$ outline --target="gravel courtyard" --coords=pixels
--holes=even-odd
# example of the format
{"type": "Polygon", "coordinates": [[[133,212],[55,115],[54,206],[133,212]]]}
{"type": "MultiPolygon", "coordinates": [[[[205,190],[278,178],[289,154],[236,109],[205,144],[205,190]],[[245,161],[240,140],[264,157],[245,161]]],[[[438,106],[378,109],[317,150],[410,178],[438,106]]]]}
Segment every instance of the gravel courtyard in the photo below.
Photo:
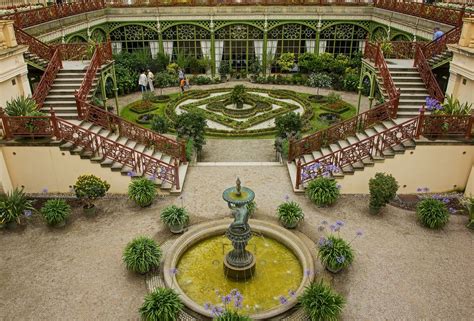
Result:
{"type": "Polygon", "coordinates": [[[0,298],[0,320],[137,320],[139,307],[146,292],[145,277],[127,272],[121,260],[122,251],[128,241],[138,235],[149,235],[160,243],[172,236],[159,220],[159,210],[170,204],[184,204],[192,214],[191,224],[226,217],[230,212],[221,197],[222,190],[233,185],[238,175],[244,185],[255,190],[258,209],[254,218],[277,222],[274,212],[286,195],[302,204],[306,217],[298,229],[315,241],[323,234],[317,229],[323,219],[332,222],[338,219],[346,223],[340,234],[350,240],[360,228],[365,234],[351,244],[356,252],[355,261],[348,270],[333,277],[324,272],[318,262],[316,273],[330,279],[335,289],[343,294],[347,300],[343,315],[343,320],[472,320],[474,313],[474,285],[472,270],[474,260],[473,233],[464,227],[468,217],[454,215],[442,231],[432,231],[422,227],[416,222],[414,214],[388,205],[381,216],[370,216],[367,209],[368,196],[343,196],[334,207],[324,209],[316,208],[302,195],[292,194],[286,168],[282,166],[254,166],[228,167],[196,166],[189,170],[182,199],[169,196],[159,199],[148,209],[139,209],[124,197],[106,199],[99,202],[102,212],[95,218],[85,218],[78,207],[67,227],[63,229],[50,229],[35,217],[25,230],[17,232],[0,231],[0,298]]]}

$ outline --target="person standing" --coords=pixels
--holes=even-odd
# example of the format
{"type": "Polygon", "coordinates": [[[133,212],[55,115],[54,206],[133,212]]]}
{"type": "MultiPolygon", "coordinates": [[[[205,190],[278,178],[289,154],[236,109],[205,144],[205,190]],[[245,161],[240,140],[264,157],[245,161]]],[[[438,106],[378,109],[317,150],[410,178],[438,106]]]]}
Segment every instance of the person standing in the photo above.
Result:
{"type": "Polygon", "coordinates": [[[143,93],[147,91],[147,77],[144,70],[140,74],[138,83],[141,91],[143,93]]]}
{"type": "Polygon", "coordinates": [[[178,72],[179,83],[181,83],[181,80],[185,78],[184,71],[180,68],[179,67],[178,72]]]}
{"type": "Polygon", "coordinates": [[[154,79],[154,75],[149,68],[147,71],[147,80],[148,86],[151,92],[154,92],[154,83],[153,85],[154,79]]]}
{"type": "Polygon", "coordinates": [[[444,34],[444,32],[440,30],[440,28],[439,27],[435,27],[434,30],[433,36],[433,40],[437,40],[443,36],[444,34]]]}
{"type": "Polygon", "coordinates": [[[186,79],[184,78],[180,80],[180,85],[181,93],[184,93],[184,89],[186,85],[186,79]]]}

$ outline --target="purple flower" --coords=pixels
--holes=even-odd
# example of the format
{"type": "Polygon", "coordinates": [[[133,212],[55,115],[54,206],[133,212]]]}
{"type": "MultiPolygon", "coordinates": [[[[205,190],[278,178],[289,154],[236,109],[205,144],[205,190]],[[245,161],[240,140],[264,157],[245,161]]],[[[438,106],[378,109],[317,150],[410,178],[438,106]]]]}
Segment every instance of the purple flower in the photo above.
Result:
{"type": "Polygon", "coordinates": [[[280,304],[282,304],[282,305],[287,303],[288,301],[286,297],[282,296],[279,297],[280,304]]]}
{"type": "Polygon", "coordinates": [[[229,293],[228,295],[226,295],[222,297],[222,301],[224,304],[225,305],[226,305],[232,301],[232,297],[229,293]]]}
{"type": "Polygon", "coordinates": [[[46,193],[44,194],[48,193],[48,188],[43,188],[42,191],[42,193],[46,193]]]}
{"type": "Polygon", "coordinates": [[[154,181],[156,178],[155,174],[148,177],[148,179],[152,181],[154,181]]]}
{"type": "Polygon", "coordinates": [[[239,293],[239,290],[234,288],[234,289],[231,290],[230,293],[233,297],[234,296],[238,293],[239,293]]]}
{"type": "Polygon", "coordinates": [[[456,209],[451,207],[448,209],[450,214],[452,214],[456,213],[456,209]]]}
{"type": "Polygon", "coordinates": [[[339,184],[337,184],[336,187],[337,189],[341,189],[343,187],[339,184]]]}
{"type": "Polygon", "coordinates": [[[344,226],[344,222],[340,220],[337,220],[336,223],[337,226],[342,226],[340,227],[344,226]]]}
{"type": "Polygon", "coordinates": [[[326,239],[323,237],[321,237],[318,242],[318,245],[321,247],[325,245],[326,243],[326,239]]]}
{"type": "Polygon", "coordinates": [[[346,258],[342,255],[338,257],[336,257],[336,261],[340,264],[344,263],[345,259],[346,258]]]}
{"type": "Polygon", "coordinates": [[[127,174],[127,176],[131,177],[135,175],[134,174],[133,171],[129,171],[127,174]]]}
{"type": "Polygon", "coordinates": [[[448,204],[450,202],[449,198],[446,198],[446,197],[442,199],[442,202],[446,204],[448,204]]]}
{"type": "Polygon", "coordinates": [[[290,297],[295,297],[296,296],[296,292],[293,290],[289,290],[289,292],[288,292],[290,297]]]}
{"type": "Polygon", "coordinates": [[[305,276],[309,277],[310,275],[311,277],[312,272],[309,270],[305,270],[304,272],[305,276]]]}
{"type": "Polygon", "coordinates": [[[335,232],[339,232],[340,230],[340,226],[336,226],[334,230],[335,232]]]}
{"type": "Polygon", "coordinates": [[[285,195],[284,199],[286,200],[284,201],[288,201],[289,199],[289,195],[285,195]]]}
{"type": "Polygon", "coordinates": [[[417,190],[418,193],[421,193],[422,192],[422,188],[418,187],[417,190]]]}
{"type": "Polygon", "coordinates": [[[362,230],[358,230],[356,233],[357,236],[362,236],[363,235],[363,231],[362,230]]]}
{"type": "Polygon", "coordinates": [[[30,210],[24,210],[24,211],[23,213],[26,218],[31,217],[32,215],[32,211],[30,210]]]}
{"type": "Polygon", "coordinates": [[[242,301],[237,300],[235,301],[234,302],[234,306],[237,310],[238,309],[242,308],[242,301]]]}
{"type": "Polygon", "coordinates": [[[429,192],[429,188],[425,187],[423,188],[423,192],[426,192],[424,193],[429,192]]]}
{"type": "Polygon", "coordinates": [[[211,312],[214,316],[218,316],[222,314],[224,310],[222,307],[217,306],[213,306],[211,312]]]}
{"type": "Polygon", "coordinates": [[[176,268],[171,268],[169,272],[170,272],[171,275],[176,275],[178,273],[178,269],[176,268]]]}
{"type": "Polygon", "coordinates": [[[330,226],[331,231],[333,231],[333,233],[336,229],[336,225],[332,224],[330,226]]]}
{"type": "Polygon", "coordinates": [[[204,309],[207,310],[211,309],[211,307],[212,307],[210,303],[205,303],[204,305],[204,309]]]}

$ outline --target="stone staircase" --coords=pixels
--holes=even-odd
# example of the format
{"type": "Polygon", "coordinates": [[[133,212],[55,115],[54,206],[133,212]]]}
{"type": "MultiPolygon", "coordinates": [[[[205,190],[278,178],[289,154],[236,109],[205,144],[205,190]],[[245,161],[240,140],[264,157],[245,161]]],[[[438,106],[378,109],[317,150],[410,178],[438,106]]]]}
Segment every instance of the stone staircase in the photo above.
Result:
{"type": "MultiPolygon", "coordinates": [[[[413,60],[408,60],[401,64],[399,60],[394,62],[387,58],[387,65],[394,83],[395,87],[400,89],[400,96],[398,113],[398,117],[405,118],[411,118],[416,117],[419,113],[419,109],[425,104],[426,98],[429,95],[417,69],[414,67],[409,67],[413,65],[413,60]]],[[[387,101],[388,99],[388,95],[383,85],[383,80],[378,76],[378,81],[382,93],[387,101]]]]}
{"type": "Polygon", "coordinates": [[[43,71],[47,68],[49,61],[41,58],[35,54],[31,52],[28,51],[24,53],[24,58],[27,63],[28,64],[34,67],[43,71]]]}
{"type": "Polygon", "coordinates": [[[441,53],[441,54],[433,56],[433,57],[427,60],[432,69],[434,69],[443,65],[450,62],[452,60],[453,54],[451,51],[446,50],[441,53]]]}
{"type": "MultiPolygon", "coordinates": [[[[295,188],[296,182],[296,176],[297,168],[296,163],[300,160],[302,164],[307,163],[337,151],[366,139],[393,127],[406,121],[406,118],[398,118],[379,123],[365,130],[360,132],[322,148],[309,154],[305,154],[296,159],[292,162],[287,164],[294,192],[303,192],[306,184],[302,184],[298,189],[295,188]]],[[[403,143],[387,149],[382,152],[382,155],[374,155],[354,164],[343,167],[340,172],[334,172],[333,175],[336,179],[340,179],[347,175],[353,175],[355,172],[364,170],[365,167],[369,166],[373,166],[378,162],[383,162],[385,158],[392,158],[399,154],[403,154],[406,150],[415,148],[415,141],[411,140],[408,140],[403,143]]]]}
{"type": "MultiPolygon", "coordinates": [[[[153,157],[160,160],[165,163],[173,165],[175,161],[175,158],[141,144],[102,127],[89,122],[75,119],[77,120],[68,120],[69,122],[82,128],[91,131],[96,134],[135,150],[136,151],[153,157]]],[[[84,149],[85,148],[74,146],[71,142],[67,142],[60,145],[61,150],[69,151],[72,155],[79,155],[83,159],[89,159],[91,162],[99,164],[101,167],[110,168],[111,171],[120,173],[123,175],[129,176],[132,178],[142,176],[142,173],[133,172],[133,169],[118,162],[114,162],[109,159],[104,159],[104,157],[100,155],[95,155],[91,152],[84,149]]],[[[179,169],[180,189],[178,189],[170,183],[159,179],[155,179],[155,184],[163,191],[173,194],[181,194],[189,163],[185,164],[181,163],[179,169]]]]}
{"type": "MultiPolygon", "coordinates": [[[[42,110],[44,112],[49,112],[52,108],[55,112],[57,117],[70,120],[78,117],[75,97],[74,94],[80,87],[87,69],[88,62],[70,61],[63,61],[63,69],[60,70],[44,103],[42,110]]],[[[93,93],[97,85],[100,73],[100,69],[94,80],[92,88],[90,92],[93,93]]],[[[93,95],[89,94],[88,101],[93,95]]]]}

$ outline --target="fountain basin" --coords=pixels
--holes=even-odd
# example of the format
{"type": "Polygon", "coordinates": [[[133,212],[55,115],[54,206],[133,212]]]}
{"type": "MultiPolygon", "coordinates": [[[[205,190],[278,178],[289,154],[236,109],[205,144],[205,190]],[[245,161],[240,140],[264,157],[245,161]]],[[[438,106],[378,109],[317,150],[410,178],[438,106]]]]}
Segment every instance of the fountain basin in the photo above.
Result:
{"type": "MultiPolygon", "coordinates": [[[[271,307],[260,311],[250,312],[250,317],[255,320],[265,320],[279,315],[290,309],[297,303],[295,299],[312,280],[314,273],[305,273],[304,271],[314,272],[314,265],[311,253],[302,240],[291,232],[275,224],[257,220],[250,220],[250,224],[254,233],[261,236],[269,242],[276,242],[289,251],[296,259],[298,272],[291,272],[298,274],[297,281],[291,285],[294,292],[294,298],[290,298],[288,294],[281,291],[277,292],[290,300],[286,304],[280,304],[278,298],[274,298],[275,304],[271,307]]],[[[185,275],[186,271],[180,271],[177,276],[167,272],[174,268],[179,267],[181,259],[199,243],[204,242],[216,237],[226,241],[224,235],[231,221],[229,218],[224,220],[214,221],[194,226],[179,238],[174,243],[167,252],[164,263],[164,279],[166,286],[175,289],[179,294],[184,304],[190,309],[204,316],[212,317],[210,311],[204,309],[203,302],[195,301],[184,290],[187,280],[185,275]]],[[[258,262],[258,252],[257,255],[257,267],[255,272],[257,276],[265,276],[265,266],[267,262],[258,262]]],[[[270,288],[282,282],[281,274],[276,273],[279,277],[272,279],[263,280],[270,288]]],[[[199,287],[205,294],[214,292],[212,284],[204,285],[199,283],[199,287]]],[[[288,264],[275,264],[271,269],[281,267],[283,274],[288,271],[288,264]]],[[[231,282],[222,288],[236,288],[234,281],[222,278],[221,282],[231,282]]],[[[224,273],[221,261],[224,257],[223,253],[215,263],[223,275],[224,273]]],[[[250,251],[254,251],[251,240],[248,247],[250,251]]],[[[243,306],[246,306],[246,296],[243,292],[244,298],[243,306]]],[[[253,283],[258,277],[247,281],[253,283]]],[[[216,299],[208,303],[217,303],[216,299]]],[[[215,272],[208,271],[211,276],[215,272]]],[[[245,284],[241,284],[244,289],[245,284]]]]}

